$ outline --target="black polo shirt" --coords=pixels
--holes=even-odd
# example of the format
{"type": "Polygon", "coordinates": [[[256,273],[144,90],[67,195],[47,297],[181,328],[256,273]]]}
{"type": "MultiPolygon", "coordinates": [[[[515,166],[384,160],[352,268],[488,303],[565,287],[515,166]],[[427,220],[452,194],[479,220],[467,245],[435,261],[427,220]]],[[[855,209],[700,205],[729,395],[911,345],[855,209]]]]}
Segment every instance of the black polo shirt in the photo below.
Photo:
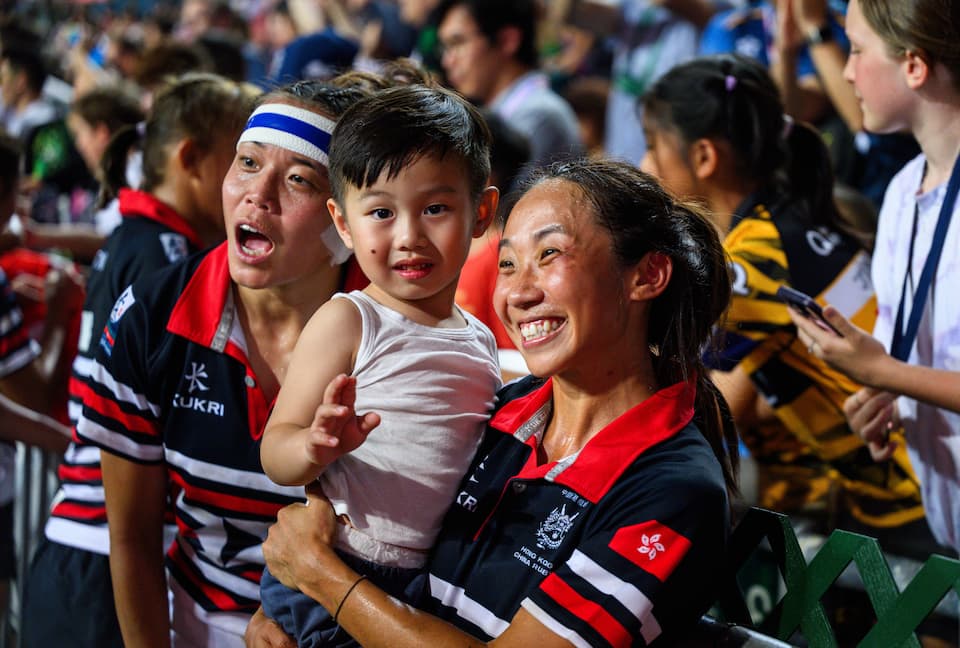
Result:
{"type": "Polygon", "coordinates": [[[529,378],[505,387],[500,396],[504,403],[492,418],[482,445],[444,524],[429,570],[434,611],[479,638],[490,639],[502,633],[521,606],[552,631],[579,646],[644,646],[661,635],[691,626],[711,604],[711,585],[721,568],[728,527],[728,504],[721,467],[704,437],[692,423],[694,387],[681,383],[664,389],[627,412],[595,435],[580,452],[561,461],[538,465],[535,448],[551,414],[551,383],[529,378]]]}

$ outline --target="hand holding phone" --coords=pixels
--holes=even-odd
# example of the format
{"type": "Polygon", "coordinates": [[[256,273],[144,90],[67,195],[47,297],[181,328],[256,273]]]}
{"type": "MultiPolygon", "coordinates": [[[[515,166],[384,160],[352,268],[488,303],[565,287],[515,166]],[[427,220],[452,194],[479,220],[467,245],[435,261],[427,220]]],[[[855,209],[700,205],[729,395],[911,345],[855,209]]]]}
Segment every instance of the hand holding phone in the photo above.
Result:
{"type": "Polygon", "coordinates": [[[821,306],[809,295],[786,286],[780,286],[776,294],[777,298],[784,302],[805,317],[811,320],[825,330],[831,331],[840,337],[844,336],[824,318],[821,306]]]}

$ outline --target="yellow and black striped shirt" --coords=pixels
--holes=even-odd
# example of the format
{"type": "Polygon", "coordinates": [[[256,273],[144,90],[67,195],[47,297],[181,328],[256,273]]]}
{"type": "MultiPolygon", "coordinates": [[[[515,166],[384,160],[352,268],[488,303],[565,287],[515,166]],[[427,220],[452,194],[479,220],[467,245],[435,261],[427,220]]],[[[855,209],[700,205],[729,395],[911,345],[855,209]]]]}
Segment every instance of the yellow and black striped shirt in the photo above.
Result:
{"type": "MultiPolygon", "coordinates": [[[[733,280],[733,300],[724,325],[722,369],[740,365],[776,414],[777,423],[752,434],[742,429],[745,443],[760,463],[810,468],[796,473],[797,479],[806,480],[813,476],[837,484],[841,506],[859,522],[869,527],[886,528],[899,526],[924,517],[917,480],[909,463],[902,437],[892,461],[874,464],[863,442],[849,429],[842,409],[843,401],[860,387],[807,352],[788,316],[786,306],[774,296],[779,286],[787,285],[814,297],[821,304],[829,303],[863,329],[871,331],[876,314],[876,302],[870,280],[870,259],[847,234],[810,224],[802,205],[790,204],[772,210],[755,198],[743,204],[724,243],[730,258],[733,280]]],[[[831,489],[812,483],[787,487],[806,491],[811,498],[823,495],[831,489]]]]}

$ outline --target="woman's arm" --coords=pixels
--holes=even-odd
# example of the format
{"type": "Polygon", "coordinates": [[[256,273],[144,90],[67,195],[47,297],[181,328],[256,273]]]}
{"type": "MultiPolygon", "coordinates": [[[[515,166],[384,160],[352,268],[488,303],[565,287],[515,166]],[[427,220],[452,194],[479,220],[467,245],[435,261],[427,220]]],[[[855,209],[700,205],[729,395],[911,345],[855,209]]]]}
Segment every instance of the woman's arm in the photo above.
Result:
{"type": "Polygon", "coordinates": [[[305,485],[316,479],[327,465],[343,454],[357,447],[379,420],[366,422],[364,417],[357,417],[353,409],[356,396],[354,380],[342,375],[351,373],[362,324],[357,309],[347,299],[334,299],[318,309],[302,331],[295,347],[273,410],[265,428],[261,449],[261,462],[265,472],[274,482],[283,485],[305,485]]]}
{"type": "Polygon", "coordinates": [[[163,464],[144,464],[136,463],[104,451],[101,458],[111,545],[110,564],[116,608],[125,645],[140,648],[169,647],[169,623],[167,590],[164,566],[163,525],[167,488],[166,470],[163,464]]]}
{"type": "Polygon", "coordinates": [[[825,318],[841,333],[843,337],[823,329],[815,323],[791,310],[790,315],[797,326],[801,341],[810,349],[812,354],[822,359],[832,367],[863,384],[878,389],[910,397],[928,404],[960,413],[960,372],[943,370],[902,362],[889,355],[879,341],[854,325],[830,305],[823,309],[825,318]]]}
{"type": "MultiPolygon", "coordinates": [[[[428,646],[484,646],[489,644],[469,635],[443,620],[398,601],[365,579],[356,584],[360,576],[340,560],[331,547],[335,522],[332,508],[320,494],[308,486],[307,504],[295,504],[282,509],[263,546],[264,556],[271,573],[288,587],[298,589],[315,600],[333,615],[339,610],[337,621],[362,645],[368,648],[388,647],[397,648],[428,646]]],[[[569,647],[569,643],[555,634],[521,608],[514,617],[506,631],[488,645],[505,646],[525,646],[536,645],[540,648],[569,647]]],[[[247,645],[253,648],[276,646],[276,628],[262,622],[248,632],[247,645]]]]}

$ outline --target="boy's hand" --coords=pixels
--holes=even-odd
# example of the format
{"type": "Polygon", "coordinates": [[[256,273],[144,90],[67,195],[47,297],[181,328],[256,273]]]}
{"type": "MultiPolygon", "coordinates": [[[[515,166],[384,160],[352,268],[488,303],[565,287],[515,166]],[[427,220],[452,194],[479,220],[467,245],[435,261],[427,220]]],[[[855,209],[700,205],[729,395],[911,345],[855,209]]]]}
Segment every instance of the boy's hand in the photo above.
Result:
{"type": "Polygon", "coordinates": [[[318,407],[305,442],[306,455],[309,461],[321,466],[325,466],[361,445],[368,435],[380,422],[380,415],[371,412],[358,416],[354,409],[356,398],[356,378],[340,374],[329,383],[325,390],[322,402],[318,407]]]}

